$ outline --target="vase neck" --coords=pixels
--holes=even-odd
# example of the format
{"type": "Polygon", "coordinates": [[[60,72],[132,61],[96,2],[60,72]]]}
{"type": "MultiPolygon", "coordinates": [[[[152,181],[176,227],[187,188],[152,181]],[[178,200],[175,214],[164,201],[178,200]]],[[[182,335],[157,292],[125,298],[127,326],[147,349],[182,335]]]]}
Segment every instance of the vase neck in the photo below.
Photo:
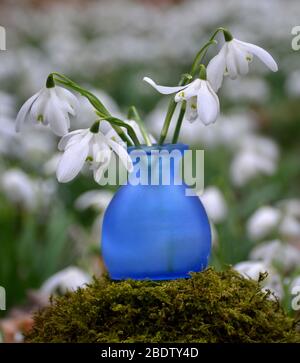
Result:
{"type": "Polygon", "coordinates": [[[129,148],[128,152],[133,162],[134,169],[130,176],[128,177],[139,178],[142,185],[171,185],[180,184],[182,172],[182,167],[181,162],[185,151],[188,150],[188,146],[183,144],[169,144],[160,146],[156,145],[151,147],[129,148]]]}

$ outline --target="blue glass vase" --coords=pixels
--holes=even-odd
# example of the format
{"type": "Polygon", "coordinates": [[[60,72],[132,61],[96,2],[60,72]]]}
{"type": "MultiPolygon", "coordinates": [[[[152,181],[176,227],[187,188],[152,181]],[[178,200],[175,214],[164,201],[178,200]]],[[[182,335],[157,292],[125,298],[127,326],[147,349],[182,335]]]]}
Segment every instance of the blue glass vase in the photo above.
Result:
{"type": "MultiPolygon", "coordinates": [[[[175,159],[169,164],[171,179],[169,185],[163,185],[161,176],[164,166],[161,162],[158,168],[158,180],[157,185],[124,185],[119,188],[106,210],[104,217],[102,229],[102,253],[104,262],[112,279],[120,280],[129,278],[137,280],[149,279],[154,280],[164,280],[182,278],[189,278],[189,273],[204,270],[207,266],[211,248],[211,236],[209,220],[202,204],[197,196],[186,196],[186,184],[177,185],[174,181],[174,171],[188,146],[183,144],[168,144],[162,146],[142,147],[143,152],[150,156],[146,160],[149,169],[151,165],[150,155],[153,150],[180,151],[180,158],[175,159]]],[[[128,148],[130,154],[135,148],[128,148]]]]}

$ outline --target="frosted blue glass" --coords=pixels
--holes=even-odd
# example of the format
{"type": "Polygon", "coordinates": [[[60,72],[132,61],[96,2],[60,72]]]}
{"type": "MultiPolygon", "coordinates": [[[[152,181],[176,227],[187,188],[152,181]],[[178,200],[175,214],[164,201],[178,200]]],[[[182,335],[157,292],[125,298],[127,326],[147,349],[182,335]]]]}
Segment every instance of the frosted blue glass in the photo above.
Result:
{"type": "MultiPolygon", "coordinates": [[[[171,185],[162,185],[161,179],[159,185],[124,185],[119,188],[106,210],[104,217],[102,229],[102,251],[104,262],[112,279],[120,280],[129,278],[139,280],[145,279],[158,280],[163,280],[189,277],[189,273],[203,270],[207,267],[211,246],[211,235],[209,222],[204,207],[197,196],[185,196],[186,185],[176,185],[171,181],[171,185]]],[[[188,145],[180,144],[169,144],[162,146],[153,146],[152,149],[169,150],[178,149],[182,156],[184,151],[188,149],[188,145]]],[[[180,161],[176,160],[170,165],[172,177],[174,173],[174,165],[180,161]]],[[[152,147],[142,147],[149,154],[152,147]]],[[[162,173],[162,165],[160,165],[158,173],[162,173]]],[[[127,149],[130,153],[133,148],[127,149]]]]}

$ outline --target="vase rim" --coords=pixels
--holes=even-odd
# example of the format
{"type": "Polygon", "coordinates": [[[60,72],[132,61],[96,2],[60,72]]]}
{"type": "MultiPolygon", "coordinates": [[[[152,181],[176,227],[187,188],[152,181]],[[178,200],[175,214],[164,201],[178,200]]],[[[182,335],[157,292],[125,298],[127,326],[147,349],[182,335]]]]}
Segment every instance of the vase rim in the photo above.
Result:
{"type": "Polygon", "coordinates": [[[130,154],[131,151],[138,150],[142,150],[146,152],[147,153],[151,153],[151,151],[156,150],[165,150],[169,151],[176,150],[184,151],[189,149],[189,147],[187,144],[181,143],[171,144],[173,143],[169,143],[161,145],[155,144],[149,146],[143,144],[139,146],[131,146],[127,148],[127,150],[130,154]]]}

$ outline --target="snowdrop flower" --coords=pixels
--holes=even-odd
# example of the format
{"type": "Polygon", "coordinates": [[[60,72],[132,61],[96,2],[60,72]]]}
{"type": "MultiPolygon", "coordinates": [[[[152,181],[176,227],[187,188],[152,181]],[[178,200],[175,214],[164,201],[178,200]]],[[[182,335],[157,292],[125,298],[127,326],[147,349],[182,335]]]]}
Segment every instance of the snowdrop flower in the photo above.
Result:
{"type": "Polygon", "coordinates": [[[300,250],[293,246],[285,243],[279,240],[272,240],[261,243],[252,250],[250,254],[250,259],[255,260],[259,260],[269,265],[273,264],[281,266],[286,272],[290,271],[298,267],[300,263],[300,250]]]}
{"type": "Polygon", "coordinates": [[[254,55],[258,57],[268,68],[274,72],[278,71],[278,67],[272,56],[265,50],[253,44],[244,42],[234,38],[227,32],[224,33],[225,39],[225,43],[218,54],[208,63],[207,72],[208,79],[215,91],[216,91],[221,87],[224,74],[228,74],[231,79],[236,79],[238,75],[244,75],[248,73],[249,69],[249,64],[252,60],[254,55]]]}
{"type": "Polygon", "coordinates": [[[45,86],[37,93],[27,100],[21,108],[17,116],[16,123],[16,131],[20,131],[23,124],[27,119],[39,123],[46,125],[50,125],[51,130],[58,136],[62,136],[66,134],[70,127],[70,123],[69,114],[75,115],[75,109],[77,106],[77,99],[71,92],[61,87],[55,85],[52,79],[49,77],[45,86]]]}
{"type": "Polygon", "coordinates": [[[189,84],[184,86],[172,87],[167,87],[158,85],[151,79],[147,77],[143,79],[158,91],[162,94],[171,94],[177,92],[175,96],[175,102],[180,102],[185,100],[187,103],[185,117],[188,121],[192,122],[198,119],[205,125],[207,125],[215,122],[220,112],[220,106],[218,97],[212,88],[210,84],[206,79],[206,75],[204,74],[189,84]]]}
{"type": "Polygon", "coordinates": [[[234,185],[239,186],[243,186],[250,180],[261,174],[270,175],[274,174],[276,170],[279,151],[277,144],[271,140],[263,137],[250,136],[245,138],[240,139],[240,149],[235,156],[231,164],[230,169],[231,178],[234,185]]]}
{"type": "MultiPolygon", "coordinates": [[[[275,273],[275,272],[267,263],[259,261],[244,261],[235,265],[233,268],[246,278],[251,279],[257,281],[259,280],[260,274],[266,273],[269,275],[261,282],[262,286],[262,291],[266,292],[269,290],[276,295],[277,298],[281,299],[283,295],[283,290],[281,280],[279,275],[275,273]]],[[[274,296],[270,296],[269,299],[274,299],[274,296]]]]}
{"type": "Polygon", "coordinates": [[[287,199],[278,203],[278,206],[282,212],[284,216],[279,226],[279,231],[282,236],[285,240],[291,240],[299,241],[300,237],[300,199],[287,199]]]}
{"type": "Polygon", "coordinates": [[[200,196],[201,201],[203,204],[207,213],[209,218],[215,223],[221,222],[226,218],[228,209],[227,210],[227,205],[223,195],[217,187],[211,186],[206,188],[202,196],[200,196]]]}
{"type": "Polygon", "coordinates": [[[48,295],[51,295],[58,292],[63,294],[70,290],[75,290],[87,284],[91,281],[91,277],[86,273],[80,269],[74,266],[70,266],[52,276],[44,282],[40,289],[41,292],[48,295]]]}
{"type": "Polygon", "coordinates": [[[222,89],[223,93],[222,94],[228,99],[237,103],[247,101],[254,102],[260,104],[265,103],[270,95],[270,89],[268,84],[265,79],[257,77],[247,78],[247,79],[243,78],[240,78],[236,80],[230,80],[224,84],[222,89]]]}
{"type": "Polygon", "coordinates": [[[299,241],[300,237],[300,220],[294,216],[290,215],[285,215],[287,216],[284,216],[281,222],[279,227],[279,231],[283,238],[290,239],[290,240],[294,239],[299,241]]]}
{"type": "Polygon", "coordinates": [[[277,208],[269,206],[264,206],[256,210],[254,214],[250,217],[247,223],[247,232],[250,238],[255,240],[266,237],[270,233],[277,228],[278,225],[282,216],[281,212],[277,208]]]}
{"type": "Polygon", "coordinates": [[[285,87],[286,91],[290,96],[295,97],[299,97],[300,93],[300,72],[299,70],[295,70],[297,71],[294,71],[289,74],[285,84],[285,87]]]}
{"type": "Polygon", "coordinates": [[[34,181],[31,180],[29,176],[22,171],[17,169],[10,169],[3,173],[1,182],[3,191],[12,203],[19,204],[25,207],[26,209],[31,210],[36,207],[37,199],[34,181]]]}
{"type": "Polygon", "coordinates": [[[84,210],[91,207],[95,208],[97,211],[101,211],[105,210],[108,205],[113,197],[113,193],[107,190],[91,190],[89,191],[84,193],[77,198],[75,202],[75,207],[79,210],[84,210]]]}
{"type": "Polygon", "coordinates": [[[254,280],[258,280],[261,273],[269,272],[269,268],[266,264],[262,262],[250,261],[244,261],[235,265],[234,268],[237,271],[243,276],[246,278],[252,279],[254,280]]]}
{"type": "Polygon", "coordinates": [[[97,122],[89,129],[84,129],[73,131],[64,136],[59,143],[58,148],[64,152],[59,162],[56,174],[59,182],[68,182],[75,178],[83,167],[86,161],[90,161],[91,167],[93,171],[95,181],[99,182],[103,174],[107,169],[113,153],[117,154],[127,170],[130,172],[133,168],[132,162],[124,146],[103,133],[99,131],[99,122],[97,122]]]}

